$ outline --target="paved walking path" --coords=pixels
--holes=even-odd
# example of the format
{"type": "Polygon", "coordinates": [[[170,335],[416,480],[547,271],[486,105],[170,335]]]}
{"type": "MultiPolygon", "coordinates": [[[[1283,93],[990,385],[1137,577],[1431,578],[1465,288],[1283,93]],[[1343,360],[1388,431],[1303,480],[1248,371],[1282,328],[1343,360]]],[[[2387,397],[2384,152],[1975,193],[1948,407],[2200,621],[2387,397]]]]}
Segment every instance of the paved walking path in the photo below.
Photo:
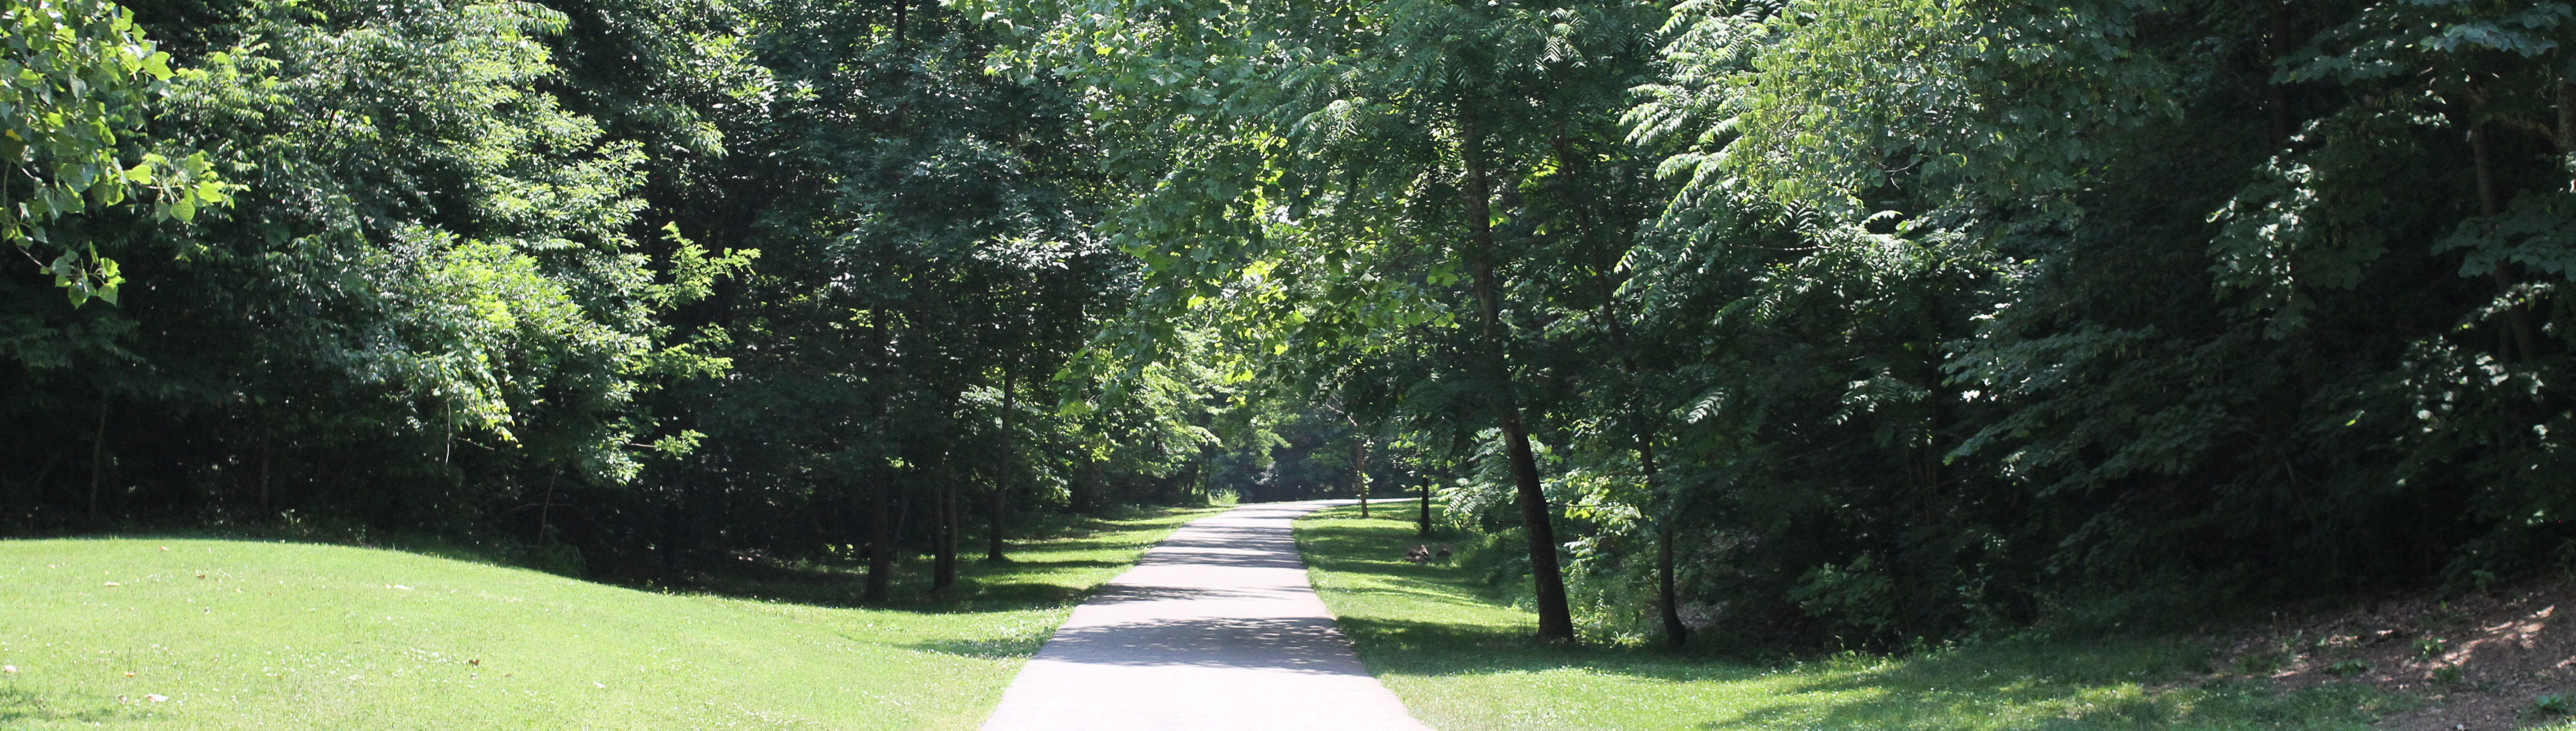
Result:
{"type": "Polygon", "coordinates": [[[1337,501],[1248,505],[1190,523],[1148,552],[1139,564],[1080,606],[1020,673],[982,728],[986,731],[1288,731],[1430,731],[1410,717],[1394,695],[1367,673],[1310,585],[1289,528],[1293,518],[1337,501]]]}

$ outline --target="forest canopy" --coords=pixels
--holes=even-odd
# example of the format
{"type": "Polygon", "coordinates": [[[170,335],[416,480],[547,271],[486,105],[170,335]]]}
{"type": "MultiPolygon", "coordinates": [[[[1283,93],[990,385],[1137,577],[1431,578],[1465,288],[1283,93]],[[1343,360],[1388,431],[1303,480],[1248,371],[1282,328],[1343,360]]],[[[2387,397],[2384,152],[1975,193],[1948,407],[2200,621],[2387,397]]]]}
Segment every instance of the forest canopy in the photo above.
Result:
{"type": "Polygon", "coordinates": [[[971,539],[993,560],[1046,515],[1219,497],[1430,496],[1547,636],[1893,647],[2069,623],[2190,617],[2318,595],[2467,586],[2576,562],[2571,501],[2576,245],[2576,7],[2562,2],[2000,2],[1988,0],[1305,0],[563,0],[370,4],[323,0],[0,0],[0,303],[0,527],[27,535],[148,527],[264,531],[355,540],[403,533],[471,543],[549,569],[628,581],[675,581],[739,555],[863,562],[870,601],[917,555],[944,587],[971,539]]]}

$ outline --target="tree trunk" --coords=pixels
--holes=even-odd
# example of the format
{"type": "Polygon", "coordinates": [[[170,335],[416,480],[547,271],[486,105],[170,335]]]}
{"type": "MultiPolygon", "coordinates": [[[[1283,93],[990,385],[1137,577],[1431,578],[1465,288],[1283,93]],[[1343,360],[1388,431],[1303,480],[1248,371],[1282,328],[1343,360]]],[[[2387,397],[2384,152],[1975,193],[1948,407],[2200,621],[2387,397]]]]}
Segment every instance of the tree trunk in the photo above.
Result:
{"type": "MultiPolygon", "coordinates": [[[[1678,613],[1674,520],[1667,505],[1667,515],[1657,523],[1658,550],[1657,561],[1658,603],[1662,622],[1667,635],[1668,648],[1679,649],[1686,644],[1690,630],[1678,613]]],[[[1660,494],[1658,473],[1655,460],[1653,438],[1649,436],[1640,439],[1638,449],[1641,465],[1650,494],[1660,494]]]]}
{"type": "Polygon", "coordinates": [[[275,436],[273,430],[263,428],[262,433],[259,473],[259,499],[262,518],[274,515],[272,503],[271,476],[275,436]]]}
{"type": "Polygon", "coordinates": [[[2569,190],[2576,193],[2576,84],[2563,76],[2557,85],[2556,115],[2557,119],[2555,141],[2561,156],[2562,173],[2569,175],[2569,190]]]}
{"type": "Polygon", "coordinates": [[[1008,560],[1005,554],[1005,539],[1006,501],[1013,475],[1011,467],[1015,434],[1011,422],[1015,406],[1015,370],[1006,367],[1001,425],[1002,429],[1000,457],[991,502],[991,521],[987,561],[999,562],[1008,560]]]}
{"type": "Polygon", "coordinates": [[[661,538],[658,546],[664,577],[676,577],[679,573],[679,544],[681,540],[681,514],[684,510],[682,495],[674,494],[662,505],[661,538]]]}
{"type": "Polygon", "coordinates": [[[944,590],[955,583],[957,576],[957,557],[958,538],[962,525],[956,500],[958,489],[952,470],[943,470],[947,478],[932,506],[935,518],[933,579],[931,590],[935,593],[944,590]]]}
{"type": "Polygon", "coordinates": [[[60,450],[53,450],[48,453],[47,460],[37,473],[34,479],[29,483],[30,495],[40,504],[44,504],[51,496],[46,493],[46,484],[52,472],[62,460],[63,456],[60,450]]]}
{"type": "Polygon", "coordinates": [[[545,544],[547,533],[546,529],[550,519],[550,511],[552,499],[561,470],[561,466],[558,461],[550,471],[547,488],[540,506],[540,519],[533,544],[541,548],[545,544]]]}
{"type": "MultiPolygon", "coordinates": [[[[1667,515],[1656,525],[1658,608],[1670,649],[1681,649],[1687,641],[1690,628],[1679,617],[1675,557],[1675,533],[1668,503],[1667,515]]],[[[1616,289],[1608,278],[1609,266],[1596,266],[1594,282],[1602,298],[1601,316],[1621,352],[1622,371],[1633,384],[1641,369],[1616,310],[1616,289]]],[[[1650,495],[1663,497],[1654,451],[1656,423],[1651,411],[1637,414],[1640,421],[1637,449],[1642,475],[1650,495]]]]}
{"type": "MultiPolygon", "coordinates": [[[[2495,185],[2486,122],[2473,117],[2469,130],[2481,216],[2492,217],[2501,213],[2501,195],[2495,185]]],[[[2505,330],[2503,341],[2511,346],[2503,349],[2504,360],[2513,361],[2529,360],[2539,356],[2538,337],[2531,326],[2524,305],[2515,302],[2504,310],[2505,330]]],[[[2501,296],[2512,296],[2515,280],[2507,262],[2499,260],[2490,274],[2501,296]]]]}
{"type": "MultiPolygon", "coordinates": [[[[2275,80],[2266,85],[2265,104],[2270,117],[2269,137],[2275,150],[2285,147],[2293,131],[2285,86],[2275,80]]],[[[2265,40],[2266,68],[2276,65],[2286,52],[2289,30],[2289,3],[2285,0],[2273,0],[2265,40]]]]}
{"type": "Polygon", "coordinates": [[[1539,634],[1542,639],[1573,640],[1570,611],[1564,587],[1551,515],[1519,408],[1509,395],[1504,395],[1501,409],[1507,456],[1516,484],[1516,497],[1529,543],[1535,595],[1539,617],[1539,634]]]}
{"type": "Polygon", "coordinates": [[[887,601],[890,597],[890,581],[895,550],[891,544],[893,530],[889,513],[891,485],[882,467],[871,467],[869,480],[868,529],[868,547],[867,566],[863,588],[863,600],[875,602],[887,601]]]}
{"type": "Polygon", "coordinates": [[[1667,647],[1677,650],[1685,647],[1691,630],[1682,620],[1678,610],[1675,547],[1675,530],[1668,524],[1658,528],[1658,574],[1660,614],[1667,636],[1667,647]]]}
{"type": "Polygon", "coordinates": [[[681,557],[684,567],[701,568],[711,563],[707,559],[713,555],[720,555],[724,547],[719,537],[721,533],[708,527],[708,518],[715,511],[709,506],[710,495],[699,481],[685,479],[679,482],[683,499],[682,508],[679,512],[682,550],[681,557]]]}
{"type": "Polygon", "coordinates": [[[1484,339],[1488,352],[1483,359],[1493,390],[1510,469],[1516,484],[1516,496],[1528,540],[1539,623],[1538,634],[1543,639],[1572,641],[1574,635],[1550,513],[1512,383],[1506,336],[1499,320],[1499,293],[1493,268],[1495,251],[1491,225],[1490,184],[1474,116],[1466,104],[1461,104],[1461,151],[1467,179],[1467,205],[1473,251],[1469,264],[1483,317],[1484,339]]]}
{"type": "Polygon", "coordinates": [[[100,520],[99,503],[103,471],[103,453],[104,431],[107,422],[108,400],[102,395],[99,405],[93,441],[93,447],[89,462],[90,469],[87,516],[90,523],[95,526],[100,520]]]}
{"type": "MultiPolygon", "coordinates": [[[[890,469],[883,454],[869,454],[867,467],[869,494],[868,518],[869,552],[862,599],[873,603],[890,600],[890,580],[894,565],[894,532],[889,513],[893,481],[890,469]]],[[[887,379],[890,345],[885,320],[887,313],[880,309],[871,313],[871,331],[876,344],[875,361],[872,365],[872,377],[875,445],[881,451],[890,438],[887,429],[889,391],[891,386],[887,379]]]]}
{"type": "Polygon", "coordinates": [[[1361,518],[1370,518],[1370,508],[1368,500],[1368,477],[1365,471],[1366,438],[1355,438],[1353,461],[1353,475],[1355,491],[1358,495],[1361,518]]]}
{"type": "Polygon", "coordinates": [[[1101,499],[1106,491],[1100,461],[1086,458],[1084,479],[1079,482],[1083,489],[1075,493],[1076,511],[1088,513],[1095,512],[1108,504],[1101,499]]]}
{"type": "Polygon", "coordinates": [[[1428,539],[1431,535],[1431,512],[1432,488],[1434,481],[1429,474],[1423,476],[1417,521],[1418,525],[1418,537],[1428,539]]]}
{"type": "Polygon", "coordinates": [[[893,516],[893,531],[889,541],[890,545],[900,548],[905,545],[904,541],[910,524],[910,518],[914,517],[912,495],[907,491],[898,491],[891,501],[891,512],[893,516]]]}

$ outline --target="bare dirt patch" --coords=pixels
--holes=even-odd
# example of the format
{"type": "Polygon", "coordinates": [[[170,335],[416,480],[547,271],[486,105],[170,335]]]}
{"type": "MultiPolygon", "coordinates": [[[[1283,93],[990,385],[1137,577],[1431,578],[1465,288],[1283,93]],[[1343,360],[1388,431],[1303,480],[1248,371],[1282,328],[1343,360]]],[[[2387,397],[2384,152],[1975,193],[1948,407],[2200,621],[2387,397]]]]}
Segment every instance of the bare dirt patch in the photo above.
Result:
{"type": "Polygon", "coordinates": [[[2260,626],[2229,647],[2218,659],[2220,674],[2271,679],[2278,688],[2290,690],[2337,682],[2361,682],[2427,699],[2425,707],[2384,718],[2378,726],[2401,731],[2508,731],[2558,723],[2576,711],[2576,580],[2553,578],[2442,599],[2422,598],[2382,601],[2342,611],[2282,620],[2260,626]]]}

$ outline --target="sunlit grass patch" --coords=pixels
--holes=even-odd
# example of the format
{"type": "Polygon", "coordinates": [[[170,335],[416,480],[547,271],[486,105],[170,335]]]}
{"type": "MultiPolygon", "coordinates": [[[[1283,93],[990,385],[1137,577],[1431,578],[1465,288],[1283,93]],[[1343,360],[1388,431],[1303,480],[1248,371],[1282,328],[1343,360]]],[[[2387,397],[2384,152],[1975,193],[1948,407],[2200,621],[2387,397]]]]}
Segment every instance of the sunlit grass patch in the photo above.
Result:
{"type": "Polygon", "coordinates": [[[1471,569],[1404,561],[1405,549],[1420,542],[1409,519],[1357,519],[1355,509],[1335,508],[1297,522],[1297,534],[1314,582],[1369,666],[1424,722],[1441,731],[1520,729],[1728,729],[1755,730],[1890,729],[1932,731],[2083,731],[2117,729],[2366,729],[2379,716],[2411,708],[2416,701],[2352,683],[2282,694],[2257,681],[2204,682],[2208,650],[2186,641],[2151,639],[1994,643],[1891,658],[1850,653],[1773,668],[1642,649],[1555,646],[1536,642],[1533,615],[1494,601],[1471,569]]]}
{"type": "Polygon", "coordinates": [[[1015,545],[1015,563],[968,565],[969,580],[945,599],[892,609],[822,606],[719,596],[664,594],[584,582],[532,571],[385,550],[305,544],[182,539],[0,540],[0,714],[0,728],[35,729],[140,726],[187,729],[280,728],[753,728],[966,729],[981,721],[1012,676],[1085,594],[1113,576],[1178,525],[1211,510],[1157,512],[1101,525],[1083,536],[1015,545]]]}

